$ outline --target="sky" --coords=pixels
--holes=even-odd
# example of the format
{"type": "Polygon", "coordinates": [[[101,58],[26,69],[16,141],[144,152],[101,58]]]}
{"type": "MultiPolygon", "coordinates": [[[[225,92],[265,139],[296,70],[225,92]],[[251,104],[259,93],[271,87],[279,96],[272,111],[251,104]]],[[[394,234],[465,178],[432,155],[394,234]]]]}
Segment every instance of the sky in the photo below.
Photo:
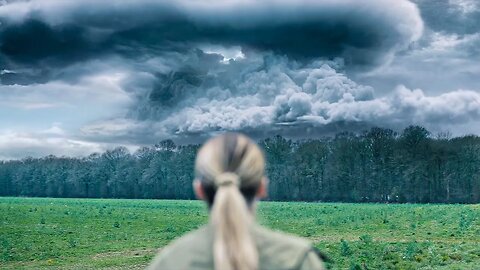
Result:
{"type": "Polygon", "coordinates": [[[226,0],[222,1],[204,0],[155,1],[149,0],[72,1],[66,0],[16,1],[4,0],[0,2],[0,159],[14,159],[50,155],[83,156],[122,145],[133,151],[142,145],[150,145],[165,139],[172,139],[178,143],[195,143],[220,132],[239,131],[258,138],[279,134],[293,138],[306,138],[326,136],[342,131],[360,131],[375,126],[400,130],[409,125],[423,125],[433,133],[448,132],[454,136],[480,133],[480,1],[472,0],[322,0],[226,0]]]}

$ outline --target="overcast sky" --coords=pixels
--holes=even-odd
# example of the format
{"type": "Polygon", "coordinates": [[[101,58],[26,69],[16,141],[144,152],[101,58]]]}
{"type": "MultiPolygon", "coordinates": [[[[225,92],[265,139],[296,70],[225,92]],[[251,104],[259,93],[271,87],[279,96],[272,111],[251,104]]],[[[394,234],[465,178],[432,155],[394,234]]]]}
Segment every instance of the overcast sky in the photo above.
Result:
{"type": "Polygon", "coordinates": [[[83,1],[48,0],[34,1],[2,1],[0,6],[0,159],[21,158],[27,156],[59,155],[80,156],[122,145],[132,149],[168,138],[181,143],[198,142],[210,135],[227,130],[241,131],[259,137],[280,134],[296,138],[320,136],[343,130],[360,130],[378,126],[399,130],[410,124],[423,125],[434,133],[448,131],[455,136],[480,133],[480,0],[418,0],[411,2],[404,0],[261,0],[196,0],[162,1],[143,0],[83,1]]]}

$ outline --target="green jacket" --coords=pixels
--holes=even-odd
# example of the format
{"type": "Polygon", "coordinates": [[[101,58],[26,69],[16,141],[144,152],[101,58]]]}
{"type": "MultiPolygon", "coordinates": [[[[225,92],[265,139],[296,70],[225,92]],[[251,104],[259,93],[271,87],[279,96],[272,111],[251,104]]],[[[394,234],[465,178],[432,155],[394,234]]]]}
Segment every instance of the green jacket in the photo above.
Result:
{"type": "MultiPolygon", "coordinates": [[[[309,242],[301,238],[280,233],[269,230],[255,224],[252,230],[254,240],[255,240],[259,255],[259,270],[324,270],[322,262],[309,242]]],[[[152,270],[212,270],[214,265],[213,260],[213,227],[210,225],[206,225],[195,231],[191,232],[170,244],[159,253],[147,269],[152,270]]]]}

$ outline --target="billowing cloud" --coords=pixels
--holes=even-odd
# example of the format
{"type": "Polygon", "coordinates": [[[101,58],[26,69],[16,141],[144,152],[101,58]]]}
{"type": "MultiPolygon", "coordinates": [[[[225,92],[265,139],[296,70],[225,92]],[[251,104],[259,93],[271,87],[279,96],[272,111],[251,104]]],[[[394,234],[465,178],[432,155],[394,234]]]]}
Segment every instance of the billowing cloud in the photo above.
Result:
{"type": "MultiPolygon", "coordinates": [[[[373,87],[357,84],[342,73],[343,63],[340,59],[333,61],[318,60],[306,65],[276,55],[247,55],[245,59],[223,63],[218,56],[212,55],[217,60],[216,65],[198,65],[199,70],[192,68],[187,71],[170,73],[168,83],[160,87],[155,88],[141,99],[130,113],[130,120],[117,119],[98,122],[83,128],[84,135],[93,138],[116,136],[133,139],[138,138],[153,140],[157,138],[176,136],[197,136],[204,133],[231,130],[247,131],[254,133],[262,130],[264,135],[278,133],[279,125],[283,129],[307,127],[321,127],[342,121],[367,123],[392,127],[405,126],[412,123],[445,129],[450,125],[461,124],[480,120],[480,93],[470,90],[460,90],[452,91],[436,96],[429,96],[420,89],[411,90],[401,85],[388,95],[376,97],[373,87]]],[[[210,58],[201,52],[191,56],[188,62],[195,66],[196,61],[210,58]]],[[[158,78],[151,78],[154,84],[158,78]]]]}

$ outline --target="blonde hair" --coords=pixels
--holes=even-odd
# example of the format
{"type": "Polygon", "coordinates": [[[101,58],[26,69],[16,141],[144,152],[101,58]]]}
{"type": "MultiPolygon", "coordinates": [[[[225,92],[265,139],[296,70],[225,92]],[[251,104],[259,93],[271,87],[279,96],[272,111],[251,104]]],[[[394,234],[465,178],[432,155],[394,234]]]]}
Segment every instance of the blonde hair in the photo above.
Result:
{"type": "Polygon", "coordinates": [[[195,166],[196,178],[201,182],[211,206],[210,220],[215,229],[213,249],[215,270],[256,270],[258,266],[258,252],[250,232],[250,225],[253,221],[253,216],[249,211],[249,206],[264,176],[265,164],[264,157],[258,146],[244,135],[233,133],[228,133],[209,140],[202,146],[197,155],[195,166]]]}

